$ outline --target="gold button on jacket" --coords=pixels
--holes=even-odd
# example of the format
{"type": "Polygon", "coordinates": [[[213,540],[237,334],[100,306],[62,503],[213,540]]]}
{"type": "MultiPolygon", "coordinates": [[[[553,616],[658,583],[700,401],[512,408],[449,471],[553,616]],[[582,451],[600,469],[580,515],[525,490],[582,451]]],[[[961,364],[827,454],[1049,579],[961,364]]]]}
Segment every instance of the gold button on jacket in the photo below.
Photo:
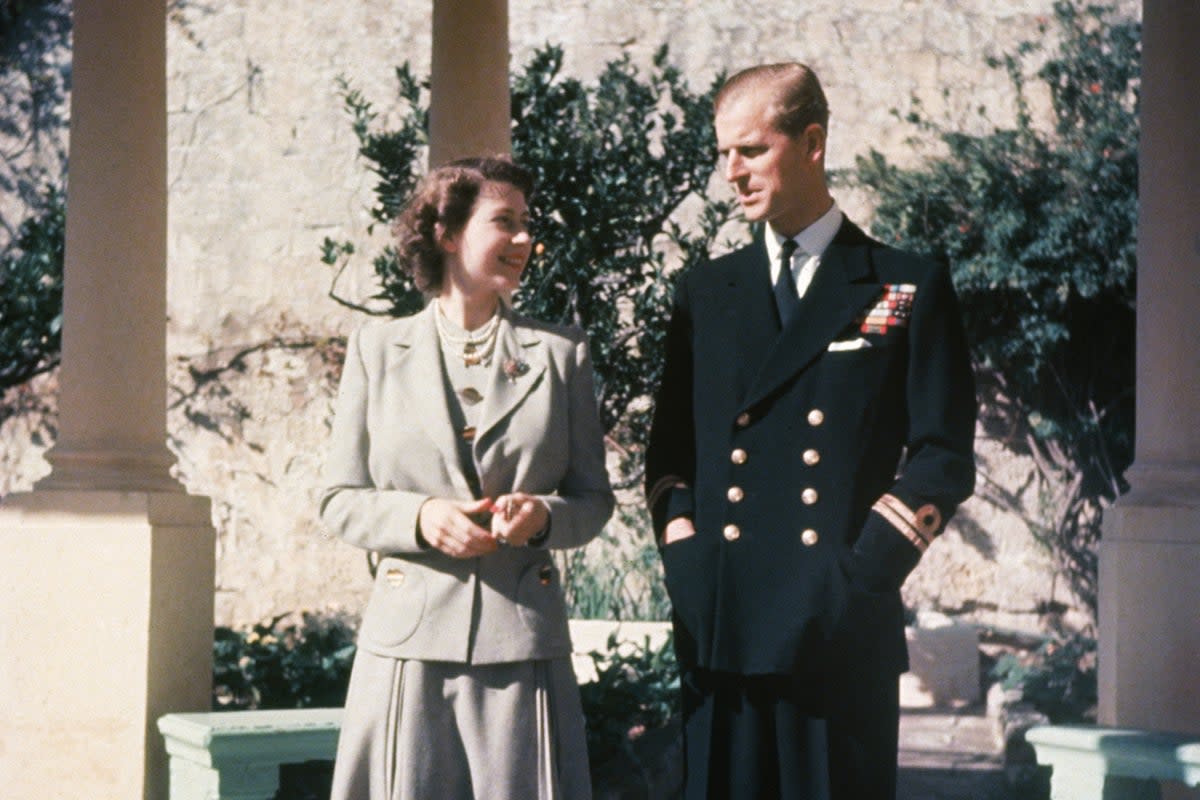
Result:
{"type": "Polygon", "coordinates": [[[819,497],[818,491],[815,488],[809,487],[803,490],[801,494],[802,502],[806,505],[813,505],[818,501],[819,497]]]}
{"type": "Polygon", "coordinates": [[[744,498],[744,492],[739,486],[731,486],[727,491],[727,499],[732,503],[736,503],[741,502],[744,498]]]}
{"type": "Polygon", "coordinates": [[[820,425],[824,422],[825,414],[819,409],[812,409],[807,416],[807,420],[810,425],[815,427],[820,425]]]}
{"type": "Polygon", "coordinates": [[[820,452],[815,449],[806,449],[802,456],[804,463],[809,466],[814,466],[820,462],[820,452]]]}
{"type": "Polygon", "coordinates": [[[819,535],[814,529],[805,529],[801,535],[801,540],[803,544],[810,547],[816,545],[819,540],[819,535]]]}
{"type": "Polygon", "coordinates": [[[727,524],[723,530],[723,535],[726,540],[732,542],[740,538],[741,532],[738,526],[733,524],[727,524]]]}
{"type": "Polygon", "coordinates": [[[732,463],[739,465],[746,463],[748,456],[747,452],[744,449],[738,448],[732,451],[730,456],[732,463]]]}

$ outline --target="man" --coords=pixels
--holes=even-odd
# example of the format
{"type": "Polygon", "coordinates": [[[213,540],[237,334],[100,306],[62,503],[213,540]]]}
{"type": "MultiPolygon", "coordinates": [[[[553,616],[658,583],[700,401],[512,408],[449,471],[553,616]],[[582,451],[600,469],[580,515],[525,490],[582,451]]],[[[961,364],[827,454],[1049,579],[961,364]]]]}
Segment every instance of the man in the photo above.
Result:
{"type": "Polygon", "coordinates": [[[876,243],[843,216],[828,192],[824,170],[828,107],[815,73],[799,63],[755,67],[731,77],[716,98],[715,130],[725,173],[749,222],[766,224],[752,245],[692,269],[680,281],[666,344],[667,354],[647,455],[647,495],[674,608],[676,647],[683,674],[686,798],[888,800],[895,797],[899,674],[908,668],[899,587],[959,504],[973,489],[974,388],[965,339],[947,268],[876,243]]]}

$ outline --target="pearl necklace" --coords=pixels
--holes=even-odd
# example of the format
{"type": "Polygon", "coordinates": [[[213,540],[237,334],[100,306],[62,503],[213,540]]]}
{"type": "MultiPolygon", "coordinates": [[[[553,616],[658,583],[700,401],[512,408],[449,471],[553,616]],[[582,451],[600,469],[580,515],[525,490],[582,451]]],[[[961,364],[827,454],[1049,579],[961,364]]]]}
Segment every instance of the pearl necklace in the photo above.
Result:
{"type": "Polygon", "coordinates": [[[457,349],[459,355],[463,360],[464,366],[487,365],[494,353],[497,344],[500,316],[499,307],[486,324],[475,332],[468,332],[462,336],[452,333],[447,329],[444,314],[439,303],[434,317],[439,336],[450,349],[457,349]]]}

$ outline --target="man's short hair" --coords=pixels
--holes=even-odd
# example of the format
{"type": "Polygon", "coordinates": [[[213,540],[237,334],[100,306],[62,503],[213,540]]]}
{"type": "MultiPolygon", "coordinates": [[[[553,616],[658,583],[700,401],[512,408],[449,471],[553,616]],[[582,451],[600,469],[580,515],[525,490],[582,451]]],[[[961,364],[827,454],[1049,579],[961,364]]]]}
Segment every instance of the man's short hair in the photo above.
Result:
{"type": "Polygon", "coordinates": [[[816,123],[827,129],[829,116],[827,101],[815,71],[802,63],[790,62],[756,66],[737,72],[726,81],[716,96],[714,107],[718,113],[725,102],[748,92],[766,95],[772,99],[772,124],[777,130],[791,137],[799,136],[810,124],[816,123]]]}

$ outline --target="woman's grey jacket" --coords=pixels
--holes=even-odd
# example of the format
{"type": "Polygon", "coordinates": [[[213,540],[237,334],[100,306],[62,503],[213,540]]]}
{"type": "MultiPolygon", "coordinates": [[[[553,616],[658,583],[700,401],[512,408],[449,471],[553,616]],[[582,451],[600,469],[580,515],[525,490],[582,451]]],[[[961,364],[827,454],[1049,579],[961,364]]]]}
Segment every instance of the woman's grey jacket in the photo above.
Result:
{"type": "MultiPolygon", "coordinates": [[[[417,524],[420,506],[431,497],[472,500],[450,415],[433,303],[413,316],[366,325],[350,336],[338,395],[320,519],[330,531],[351,544],[383,554],[360,631],[359,646],[374,654],[398,658],[475,663],[493,663],[569,656],[570,643],[559,575],[545,547],[504,547],[486,556],[457,560],[418,543],[417,524]]],[[[490,386],[483,387],[482,409],[471,450],[484,498],[517,491],[539,496],[551,510],[551,529],[546,547],[567,548],[585,544],[601,531],[613,508],[587,343],[581,330],[539,323],[506,310],[501,320],[490,386]]]]}

